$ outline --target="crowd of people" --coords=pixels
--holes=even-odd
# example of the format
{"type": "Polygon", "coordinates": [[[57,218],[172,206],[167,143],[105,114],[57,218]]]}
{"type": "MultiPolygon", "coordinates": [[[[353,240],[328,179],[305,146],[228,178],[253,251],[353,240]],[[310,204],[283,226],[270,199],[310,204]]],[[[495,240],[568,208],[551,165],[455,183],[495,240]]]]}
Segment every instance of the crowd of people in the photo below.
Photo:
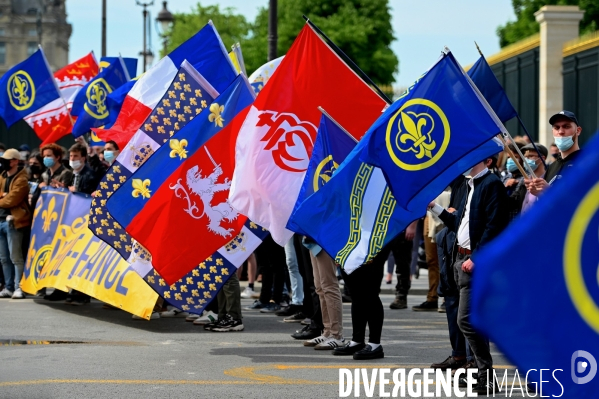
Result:
{"type": "MultiPolygon", "coordinates": [[[[426,217],[413,222],[387,245],[373,260],[348,275],[312,238],[296,235],[282,248],[268,236],[237,273],[233,274],[202,315],[191,314],[158,301],[150,319],[169,317],[183,318],[212,332],[243,331],[241,298],[256,299],[242,310],[275,314],[288,323],[300,323],[304,326],[290,336],[315,350],[330,350],[334,356],[351,356],[356,360],[384,358],[381,339],[384,317],[384,308],[380,298],[380,290],[383,280],[390,285],[394,271],[397,277],[396,294],[390,308],[396,310],[406,309],[411,282],[421,262],[428,268],[429,289],[425,303],[412,307],[413,311],[429,311],[446,313],[452,352],[448,359],[430,366],[440,370],[478,368],[478,392],[487,392],[493,365],[488,339],[477,332],[470,323],[470,296],[472,274],[476,271],[477,252],[501,233],[510,222],[542,200],[543,193],[559,182],[565,169],[573,165],[579,153],[580,124],[573,112],[563,111],[550,118],[555,143],[549,149],[538,143],[532,143],[525,137],[519,137],[499,154],[482,161],[460,176],[430,204],[426,217]],[[351,302],[352,337],[345,336],[343,329],[343,302],[351,302]],[[239,278],[248,280],[247,287],[241,292],[239,278]],[[253,289],[258,276],[262,284],[259,293],[253,289]]],[[[7,150],[0,144],[0,249],[2,298],[24,298],[19,283],[23,272],[24,254],[27,250],[32,213],[42,188],[46,186],[67,188],[71,191],[92,194],[101,178],[120,150],[115,142],[108,142],[104,147],[92,148],[80,140],[67,151],[55,144],[47,144],[32,154],[27,146],[7,150]]],[[[90,298],[79,292],[63,293],[56,291],[47,300],[64,300],[75,305],[88,303],[90,298]]]]}

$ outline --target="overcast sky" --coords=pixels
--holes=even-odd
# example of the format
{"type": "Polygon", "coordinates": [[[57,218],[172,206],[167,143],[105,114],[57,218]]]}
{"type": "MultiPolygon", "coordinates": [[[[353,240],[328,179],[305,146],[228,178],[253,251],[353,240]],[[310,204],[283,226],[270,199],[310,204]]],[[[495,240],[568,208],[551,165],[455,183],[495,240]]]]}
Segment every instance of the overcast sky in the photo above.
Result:
{"type": "MultiPolygon", "coordinates": [[[[400,60],[400,70],[396,77],[395,85],[405,88],[433,64],[444,46],[448,46],[463,66],[471,64],[479,57],[473,42],[476,41],[487,57],[500,50],[495,28],[507,21],[515,19],[510,0],[391,0],[393,29],[397,40],[392,43],[392,48],[400,60]]],[[[136,0],[107,0],[107,49],[108,55],[136,56],[142,49],[142,7],[136,5],[136,0]]],[[[67,20],[74,26],[70,42],[69,60],[73,61],[93,50],[98,58],[101,53],[101,0],[67,0],[67,20]]],[[[202,5],[219,4],[223,7],[232,7],[252,22],[255,18],[258,8],[268,4],[268,0],[202,0],[202,5]]],[[[188,12],[199,0],[169,0],[168,9],[172,12],[188,12]]],[[[161,46],[154,22],[152,28],[152,52],[157,55],[161,46]]],[[[149,9],[153,21],[162,7],[162,1],[155,1],[149,9]]],[[[141,61],[138,65],[138,72],[141,72],[141,61]]]]}

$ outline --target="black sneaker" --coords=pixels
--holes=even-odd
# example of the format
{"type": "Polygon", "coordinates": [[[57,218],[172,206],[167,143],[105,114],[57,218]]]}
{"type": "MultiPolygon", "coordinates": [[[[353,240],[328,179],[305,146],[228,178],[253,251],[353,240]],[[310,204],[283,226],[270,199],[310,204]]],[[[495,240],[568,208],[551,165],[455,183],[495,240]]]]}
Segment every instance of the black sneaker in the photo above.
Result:
{"type": "Polygon", "coordinates": [[[259,310],[269,305],[264,303],[260,302],[260,300],[255,300],[252,305],[245,307],[244,310],[259,310]]]}
{"type": "Polygon", "coordinates": [[[289,317],[283,319],[284,322],[289,323],[300,323],[305,319],[305,315],[301,312],[299,312],[289,317]]]}
{"type": "Polygon", "coordinates": [[[478,383],[474,386],[473,391],[480,394],[493,394],[499,390],[498,385],[494,382],[493,375],[491,370],[485,370],[480,372],[478,378],[478,383]],[[486,377],[489,376],[489,378],[486,377]]]}
{"type": "Polygon", "coordinates": [[[310,326],[306,326],[302,329],[295,332],[297,333],[291,334],[292,339],[293,338],[299,340],[309,340],[317,337],[321,335],[321,331],[311,329],[310,326]]]}
{"type": "Polygon", "coordinates": [[[204,325],[204,330],[211,331],[215,328],[223,326],[227,324],[231,319],[230,315],[225,315],[225,317],[214,322],[204,325]]]}
{"type": "Polygon", "coordinates": [[[260,312],[263,313],[276,313],[276,312],[281,310],[281,306],[278,304],[271,302],[266,306],[260,309],[260,312]]]}
{"type": "Polygon", "coordinates": [[[365,348],[366,344],[364,343],[360,343],[351,347],[349,342],[348,344],[343,347],[334,349],[333,354],[333,355],[340,356],[350,356],[357,352],[362,350],[365,348]]]}
{"type": "Polygon", "coordinates": [[[437,311],[438,307],[438,303],[437,301],[431,302],[433,301],[426,301],[419,305],[417,305],[412,307],[413,311],[437,311]]]}
{"type": "Polygon", "coordinates": [[[452,369],[452,370],[461,368],[465,365],[467,361],[466,358],[459,360],[455,359],[453,356],[449,356],[447,359],[442,362],[438,363],[435,363],[430,366],[430,368],[443,370],[452,369]]]}
{"type": "Polygon", "coordinates": [[[353,360],[369,360],[373,359],[384,358],[384,354],[382,345],[379,345],[376,349],[372,349],[371,345],[366,345],[362,350],[358,351],[353,354],[353,360]]]}
{"type": "Polygon", "coordinates": [[[243,331],[244,329],[244,325],[243,325],[241,320],[239,319],[233,319],[231,318],[225,322],[214,327],[211,331],[218,332],[222,332],[243,331]]]}
{"type": "Polygon", "coordinates": [[[401,296],[397,295],[395,299],[390,305],[391,310],[392,309],[403,309],[407,308],[407,297],[405,296],[401,296]]]}
{"type": "Polygon", "coordinates": [[[283,307],[279,310],[275,312],[275,315],[280,316],[292,316],[299,312],[301,312],[301,306],[290,304],[292,305],[286,306],[288,307],[283,307]]]}

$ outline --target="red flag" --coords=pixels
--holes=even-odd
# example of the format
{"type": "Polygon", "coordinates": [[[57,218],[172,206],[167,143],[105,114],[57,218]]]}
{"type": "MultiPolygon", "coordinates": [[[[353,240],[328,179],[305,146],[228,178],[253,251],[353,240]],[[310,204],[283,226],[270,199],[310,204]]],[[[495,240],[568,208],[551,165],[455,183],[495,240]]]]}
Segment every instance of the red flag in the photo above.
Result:
{"type": "Polygon", "coordinates": [[[236,166],[229,197],[232,206],[251,220],[268,229],[276,242],[283,246],[293,234],[285,228],[297,198],[308,164],[321,115],[317,107],[321,106],[356,138],[360,138],[383,111],[386,102],[338,57],[310,26],[306,25],[272,77],[256,99],[240,131],[236,146],[236,166]]]}
{"type": "Polygon", "coordinates": [[[55,73],[54,75],[61,93],[62,98],[57,99],[24,118],[42,141],[42,145],[53,142],[70,133],[72,129],[72,125],[69,113],[74,99],[80,89],[91,79],[98,74],[98,65],[92,53],[64,67],[55,73]]]}

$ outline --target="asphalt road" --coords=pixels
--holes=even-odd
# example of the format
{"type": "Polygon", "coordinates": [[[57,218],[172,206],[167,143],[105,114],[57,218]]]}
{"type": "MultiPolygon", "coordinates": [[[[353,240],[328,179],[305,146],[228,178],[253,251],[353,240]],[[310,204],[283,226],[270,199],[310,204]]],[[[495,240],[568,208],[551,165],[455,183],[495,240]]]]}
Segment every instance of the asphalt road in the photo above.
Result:
{"type": "MultiPolygon", "coordinates": [[[[445,313],[388,309],[393,296],[381,295],[386,310],[382,342],[386,358],[364,363],[333,356],[327,351],[316,351],[291,338],[290,334],[301,325],[284,323],[281,317],[244,311],[245,332],[223,333],[208,332],[182,319],[133,320],[130,314],[117,310],[103,309],[100,302],[94,301],[89,305],[78,307],[36,299],[14,300],[0,299],[0,359],[0,398],[296,398],[334,398],[339,396],[339,368],[376,367],[400,368],[427,367],[433,362],[445,359],[450,353],[445,313]],[[43,341],[77,341],[82,343],[7,345],[8,340],[43,341]]],[[[344,304],[344,330],[346,337],[351,337],[350,304],[344,304]]],[[[496,366],[510,366],[506,359],[492,347],[496,366]]],[[[410,306],[421,303],[426,297],[412,294],[408,301],[410,306]]],[[[252,300],[243,300],[243,306],[250,304],[252,300]]]]}

